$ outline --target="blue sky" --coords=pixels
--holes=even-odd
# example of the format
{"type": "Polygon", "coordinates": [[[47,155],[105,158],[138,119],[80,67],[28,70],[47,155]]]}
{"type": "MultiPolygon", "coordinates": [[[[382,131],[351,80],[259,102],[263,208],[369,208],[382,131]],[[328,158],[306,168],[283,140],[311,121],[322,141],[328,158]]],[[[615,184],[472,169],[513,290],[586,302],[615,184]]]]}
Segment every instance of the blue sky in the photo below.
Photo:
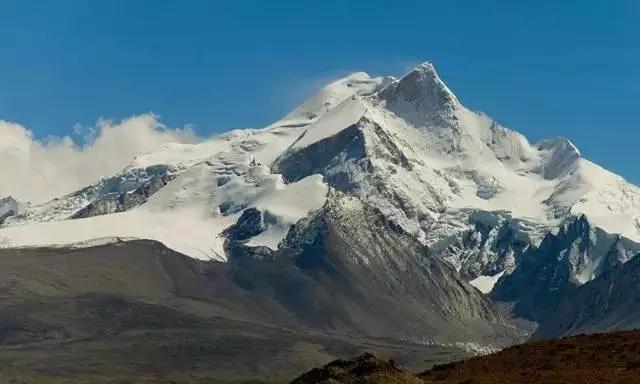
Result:
{"type": "Polygon", "coordinates": [[[261,127],[281,116],[326,82],[354,71],[399,75],[417,63],[431,59],[448,85],[469,108],[484,111],[504,125],[519,130],[534,141],[549,136],[568,136],[582,151],[585,156],[640,184],[638,106],[640,99],[640,2],[633,0],[583,1],[329,1],[64,1],[0,0],[0,119],[21,123],[38,137],[70,135],[74,124],[93,125],[98,117],[119,119],[153,110],[169,126],[192,124],[201,136],[234,128],[261,127]]]}

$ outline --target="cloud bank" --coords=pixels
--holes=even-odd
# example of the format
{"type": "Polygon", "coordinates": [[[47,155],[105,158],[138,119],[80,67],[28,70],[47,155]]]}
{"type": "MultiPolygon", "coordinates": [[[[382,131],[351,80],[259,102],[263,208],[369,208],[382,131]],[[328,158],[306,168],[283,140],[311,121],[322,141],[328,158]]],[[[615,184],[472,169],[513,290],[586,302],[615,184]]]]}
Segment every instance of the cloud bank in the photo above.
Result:
{"type": "Polygon", "coordinates": [[[103,177],[110,176],[126,167],[136,155],[154,150],[161,145],[169,142],[188,143],[198,141],[191,128],[169,129],[159,122],[155,114],[144,114],[131,117],[118,122],[101,119],[92,127],[74,126],[74,135],[81,137],[79,145],[70,136],[60,137],[49,137],[43,140],[36,140],[30,130],[16,123],[0,120],[0,198],[10,195],[22,201],[41,202],[66,194],[85,186],[89,185],[103,177]]]}

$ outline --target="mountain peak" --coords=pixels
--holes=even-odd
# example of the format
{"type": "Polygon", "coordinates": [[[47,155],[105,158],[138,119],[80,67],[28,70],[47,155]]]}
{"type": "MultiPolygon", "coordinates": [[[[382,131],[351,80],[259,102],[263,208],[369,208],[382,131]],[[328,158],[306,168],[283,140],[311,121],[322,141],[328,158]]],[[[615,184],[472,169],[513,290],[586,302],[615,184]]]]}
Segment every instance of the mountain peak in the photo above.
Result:
{"type": "Polygon", "coordinates": [[[539,150],[558,150],[566,153],[570,153],[577,157],[581,157],[581,153],[574,143],[566,137],[559,136],[540,141],[536,146],[537,146],[539,150]]]}
{"type": "Polygon", "coordinates": [[[413,105],[417,111],[426,116],[436,116],[451,111],[459,106],[459,102],[457,98],[440,78],[432,62],[427,61],[417,66],[400,79],[394,82],[381,91],[379,95],[380,99],[385,101],[392,110],[396,106],[407,103],[413,105]]]}
{"type": "Polygon", "coordinates": [[[425,72],[432,73],[437,76],[437,72],[434,65],[433,66],[433,62],[429,61],[426,61],[422,63],[413,68],[410,72],[419,71],[425,72]]]}
{"type": "Polygon", "coordinates": [[[441,79],[435,67],[431,61],[427,61],[417,66],[400,79],[399,83],[406,86],[413,85],[412,89],[432,90],[438,92],[438,95],[447,101],[454,103],[458,103],[457,98],[441,79]]]}
{"type": "Polygon", "coordinates": [[[577,162],[582,156],[577,147],[568,139],[564,137],[554,137],[556,138],[545,139],[534,145],[537,150],[543,153],[547,160],[542,171],[543,176],[548,179],[553,179],[566,174],[576,167],[577,162]]]}

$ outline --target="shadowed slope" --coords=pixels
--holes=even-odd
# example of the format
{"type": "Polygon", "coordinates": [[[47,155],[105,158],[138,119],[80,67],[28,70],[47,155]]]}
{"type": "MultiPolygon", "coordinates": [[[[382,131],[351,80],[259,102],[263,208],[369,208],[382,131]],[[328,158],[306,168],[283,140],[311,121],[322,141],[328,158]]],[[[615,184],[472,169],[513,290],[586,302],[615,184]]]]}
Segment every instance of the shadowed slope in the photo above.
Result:
{"type": "MultiPolygon", "coordinates": [[[[321,362],[370,350],[393,356],[415,367],[462,357],[467,353],[455,348],[412,344],[373,331],[389,323],[376,320],[387,308],[375,305],[374,292],[360,309],[368,311],[360,314],[347,304],[357,300],[346,292],[331,291],[336,280],[331,275],[313,274],[313,269],[299,268],[291,256],[281,255],[274,260],[246,260],[227,263],[198,261],[174,252],[158,243],[147,241],[135,241],[82,249],[0,250],[0,363],[3,381],[14,378],[31,382],[41,380],[92,382],[155,378],[182,380],[196,378],[285,380],[321,362]],[[357,323],[368,318],[369,323],[357,323]]],[[[395,310],[405,313],[399,303],[395,300],[395,310]]]]}

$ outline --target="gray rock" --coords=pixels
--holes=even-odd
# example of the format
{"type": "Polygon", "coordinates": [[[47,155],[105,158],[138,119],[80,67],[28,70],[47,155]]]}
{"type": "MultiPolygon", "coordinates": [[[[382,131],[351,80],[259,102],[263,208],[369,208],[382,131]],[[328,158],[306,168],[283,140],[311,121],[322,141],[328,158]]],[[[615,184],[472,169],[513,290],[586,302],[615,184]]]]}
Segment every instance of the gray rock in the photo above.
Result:
{"type": "Polygon", "coordinates": [[[578,287],[627,261],[631,255],[640,252],[640,245],[618,235],[610,235],[597,228],[593,228],[583,215],[569,221],[562,226],[557,234],[549,233],[538,247],[531,248],[524,252],[514,271],[500,279],[492,292],[493,300],[516,303],[513,309],[515,315],[538,322],[544,322],[563,300],[571,297],[578,287]]]}
{"type": "Polygon", "coordinates": [[[101,190],[97,199],[72,215],[72,219],[84,218],[125,211],[145,203],[147,199],[166,185],[171,179],[170,174],[161,174],[167,167],[156,166],[146,168],[153,176],[144,180],[141,184],[125,181],[121,178],[113,178],[102,183],[101,190]],[[126,189],[134,187],[134,189],[126,189]]]}
{"type": "Polygon", "coordinates": [[[573,290],[570,295],[565,295],[553,311],[542,321],[533,338],[538,339],[553,338],[584,333],[596,333],[612,331],[640,329],[640,254],[626,263],[617,265],[590,282],[573,290]]]}

